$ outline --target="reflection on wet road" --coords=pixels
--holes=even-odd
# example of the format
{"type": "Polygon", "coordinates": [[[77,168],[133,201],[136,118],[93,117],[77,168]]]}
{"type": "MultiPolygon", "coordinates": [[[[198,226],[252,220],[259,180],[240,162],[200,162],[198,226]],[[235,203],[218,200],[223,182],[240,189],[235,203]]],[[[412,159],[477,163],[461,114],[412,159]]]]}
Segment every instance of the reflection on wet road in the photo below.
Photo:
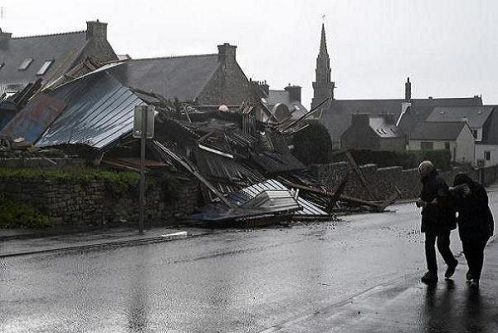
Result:
{"type": "MultiPolygon", "coordinates": [[[[180,241],[81,253],[63,253],[0,259],[0,292],[1,296],[0,331],[27,332],[102,332],[191,331],[208,332],[259,331],[337,303],[359,293],[407,274],[417,274],[425,269],[422,238],[419,232],[419,213],[412,203],[394,207],[398,212],[349,217],[343,222],[300,225],[294,227],[240,231],[234,230],[180,241]]],[[[428,311],[423,317],[431,321],[431,298],[429,294],[420,311],[428,311]]],[[[455,233],[452,239],[452,248],[458,253],[461,248],[455,233]]],[[[452,290],[449,286],[442,301],[452,303],[452,290]]]]}

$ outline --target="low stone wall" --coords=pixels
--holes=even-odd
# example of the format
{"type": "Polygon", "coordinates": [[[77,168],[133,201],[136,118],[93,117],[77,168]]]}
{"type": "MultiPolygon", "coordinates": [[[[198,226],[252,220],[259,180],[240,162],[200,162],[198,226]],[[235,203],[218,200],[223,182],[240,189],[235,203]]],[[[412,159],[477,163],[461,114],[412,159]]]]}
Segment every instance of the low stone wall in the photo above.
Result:
{"type": "MultiPolygon", "coordinates": [[[[360,166],[360,167],[374,200],[385,200],[398,190],[400,191],[400,199],[412,199],[418,197],[421,189],[421,185],[417,169],[408,169],[404,170],[398,166],[383,168],[379,168],[374,164],[360,166]]],[[[324,184],[332,187],[336,189],[349,170],[349,164],[345,162],[320,165],[313,165],[311,168],[312,173],[324,184]]],[[[461,172],[466,172],[474,179],[480,181],[484,179],[483,183],[488,185],[494,182],[498,179],[498,165],[477,170],[467,167],[463,167],[455,168],[449,171],[441,172],[441,176],[445,179],[448,184],[452,184],[455,176],[461,172]]],[[[345,195],[368,200],[372,199],[356,174],[352,173],[350,176],[344,191],[345,195]]]]}
{"type": "MultiPolygon", "coordinates": [[[[0,178],[0,193],[5,193],[13,200],[31,204],[50,217],[56,227],[74,227],[81,228],[101,226],[111,226],[131,224],[137,224],[139,213],[138,189],[134,189],[128,192],[117,194],[109,185],[102,181],[92,181],[86,184],[75,183],[71,182],[63,183],[53,180],[34,179],[30,180],[21,179],[17,180],[0,178]]],[[[179,189],[173,196],[154,184],[147,186],[145,219],[146,225],[168,225],[175,224],[176,218],[190,215],[197,206],[200,194],[197,182],[193,181],[182,181],[179,189]]]]}

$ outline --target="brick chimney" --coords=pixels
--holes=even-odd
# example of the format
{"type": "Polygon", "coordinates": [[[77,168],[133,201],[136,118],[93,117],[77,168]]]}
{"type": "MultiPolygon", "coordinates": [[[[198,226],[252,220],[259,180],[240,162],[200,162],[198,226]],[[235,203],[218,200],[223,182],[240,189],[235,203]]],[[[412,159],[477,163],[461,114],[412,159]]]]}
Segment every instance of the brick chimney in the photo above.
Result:
{"type": "Polygon", "coordinates": [[[87,21],[86,39],[89,40],[93,39],[96,40],[107,40],[107,23],[100,22],[98,19],[95,21],[87,21]]]}
{"type": "Polygon", "coordinates": [[[289,84],[288,86],[284,88],[287,92],[288,92],[290,101],[296,101],[301,102],[301,87],[296,85],[291,85],[289,84]]]}
{"type": "Polygon", "coordinates": [[[411,100],[411,84],[410,79],[408,76],[407,81],[405,84],[405,100],[411,100]]]}
{"type": "Polygon", "coordinates": [[[0,29],[0,47],[2,47],[6,46],[8,41],[11,39],[12,33],[4,32],[0,29]]]}
{"type": "Polygon", "coordinates": [[[236,50],[237,46],[234,45],[230,45],[229,43],[225,43],[221,45],[218,45],[218,61],[226,65],[230,65],[235,64],[236,60],[236,50]]]}

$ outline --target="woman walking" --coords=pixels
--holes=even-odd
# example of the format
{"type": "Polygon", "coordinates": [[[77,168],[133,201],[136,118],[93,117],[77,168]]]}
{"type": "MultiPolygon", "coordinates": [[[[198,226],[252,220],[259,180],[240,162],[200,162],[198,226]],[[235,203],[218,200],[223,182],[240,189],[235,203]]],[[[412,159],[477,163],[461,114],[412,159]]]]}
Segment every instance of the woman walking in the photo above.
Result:
{"type": "Polygon", "coordinates": [[[493,235],[494,227],[494,222],[493,217],[488,205],[488,197],[486,191],[482,185],[474,181],[465,174],[458,174],[454,180],[454,187],[451,192],[455,193],[455,207],[458,212],[458,216],[457,220],[460,238],[462,242],[464,254],[468,264],[469,269],[466,276],[470,286],[474,288],[479,288],[479,284],[484,258],[484,249],[489,238],[493,235]]]}

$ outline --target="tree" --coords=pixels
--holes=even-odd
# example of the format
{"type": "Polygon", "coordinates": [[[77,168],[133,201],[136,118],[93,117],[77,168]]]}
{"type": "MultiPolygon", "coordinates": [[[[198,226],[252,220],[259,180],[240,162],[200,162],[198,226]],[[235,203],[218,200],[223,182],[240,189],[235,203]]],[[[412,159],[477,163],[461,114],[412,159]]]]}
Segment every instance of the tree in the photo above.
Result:
{"type": "Polygon", "coordinates": [[[298,158],[301,162],[307,165],[316,164],[321,164],[330,162],[332,150],[332,140],[325,126],[316,120],[307,120],[308,127],[296,133],[293,138],[293,143],[294,147],[293,152],[294,156],[298,158]]]}

